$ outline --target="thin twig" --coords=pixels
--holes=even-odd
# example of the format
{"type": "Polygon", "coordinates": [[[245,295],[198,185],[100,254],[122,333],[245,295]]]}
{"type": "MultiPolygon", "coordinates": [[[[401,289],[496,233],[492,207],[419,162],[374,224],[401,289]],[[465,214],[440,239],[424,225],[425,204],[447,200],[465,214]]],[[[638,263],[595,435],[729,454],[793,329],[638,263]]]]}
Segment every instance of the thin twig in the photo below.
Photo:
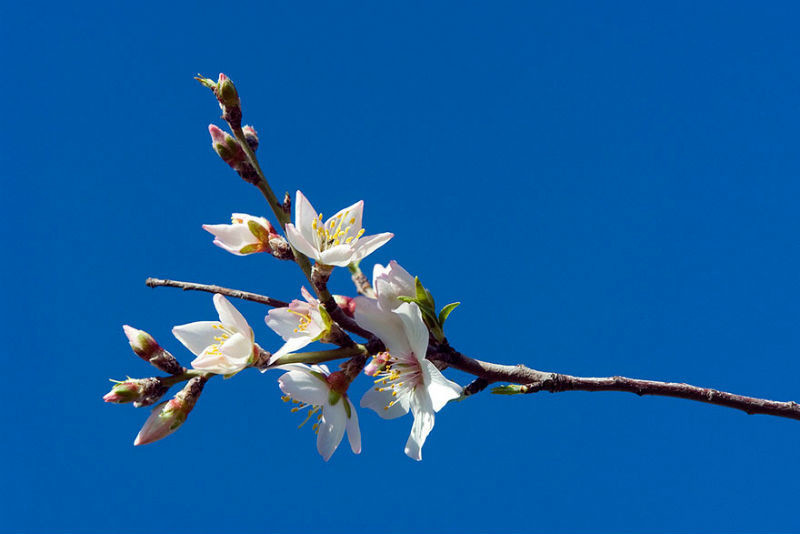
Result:
{"type": "Polygon", "coordinates": [[[537,371],[522,365],[510,366],[485,362],[468,357],[448,347],[440,347],[438,351],[429,352],[429,358],[444,361],[451,367],[467,372],[485,380],[487,384],[493,382],[508,382],[522,385],[519,393],[534,393],[540,391],[558,392],[569,391],[617,391],[634,393],[638,395],[650,395],[680,398],[738,409],[750,414],[763,414],[800,420],[800,404],[792,401],[782,402],[734,394],[709,388],[704,388],[683,383],[675,383],[619,377],[578,377],[557,373],[537,371]]]}
{"type": "Polygon", "coordinates": [[[202,291],[212,293],[217,293],[234,298],[260,303],[273,307],[288,307],[289,303],[266,296],[244,291],[219,286],[163,279],[159,279],[150,277],[146,279],[146,285],[153,288],[161,286],[179,288],[185,291],[190,290],[202,291]]]}

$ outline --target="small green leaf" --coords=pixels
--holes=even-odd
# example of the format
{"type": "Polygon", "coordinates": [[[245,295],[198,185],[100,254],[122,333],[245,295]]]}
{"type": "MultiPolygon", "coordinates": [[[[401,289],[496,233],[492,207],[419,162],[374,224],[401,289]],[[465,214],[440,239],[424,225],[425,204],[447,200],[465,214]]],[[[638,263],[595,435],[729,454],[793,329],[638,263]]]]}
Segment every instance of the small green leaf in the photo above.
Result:
{"type": "Polygon", "coordinates": [[[260,242],[265,243],[269,243],[269,231],[260,224],[255,221],[251,220],[247,223],[250,231],[260,242]]]}
{"type": "Polygon", "coordinates": [[[407,303],[417,303],[417,302],[416,298],[409,297],[405,296],[398,296],[397,299],[407,303]]]}
{"type": "Polygon", "coordinates": [[[259,242],[258,244],[250,244],[245,246],[241,248],[239,252],[242,254],[249,254],[259,252],[261,252],[262,248],[262,246],[259,242]]]}
{"type": "Polygon", "coordinates": [[[460,302],[454,302],[449,304],[448,304],[441,309],[439,314],[438,319],[439,324],[443,326],[446,320],[452,311],[460,305],[460,302]]]}
{"type": "Polygon", "coordinates": [[[418,276],[415,279],[416,302],[422,302],[426,300],[428,295],[426,290],[422,284],[418,276]]]}

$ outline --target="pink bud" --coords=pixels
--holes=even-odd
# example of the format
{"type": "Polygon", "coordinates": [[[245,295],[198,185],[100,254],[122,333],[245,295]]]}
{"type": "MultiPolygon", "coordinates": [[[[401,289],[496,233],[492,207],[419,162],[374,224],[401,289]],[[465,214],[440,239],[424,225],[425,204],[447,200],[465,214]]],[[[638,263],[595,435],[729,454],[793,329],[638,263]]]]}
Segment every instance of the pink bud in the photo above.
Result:
{"type": "Polygon", "coordinates": [[[370,363],[364,368],[364,373],[369,376],[375,376],[382,371],[385,367],[389,359],[389,352],[383,352],[374,356],[370,363]]]}
{"type": "Polygon", "coordinates": [[[193,408],[208,378],[198,376],[191,379],[182,390],[171,399],[156,406],[133,442],[135,446],[152,443],[165,437],[177,430],[184,422],[193,408]]]}
{"type": "Polygon", "coordinates": [[[355,299],[347,296],[339,295],[334,295],[334,299],[336,303],[349,317],[353,317],[356,305],[355,299]]]}

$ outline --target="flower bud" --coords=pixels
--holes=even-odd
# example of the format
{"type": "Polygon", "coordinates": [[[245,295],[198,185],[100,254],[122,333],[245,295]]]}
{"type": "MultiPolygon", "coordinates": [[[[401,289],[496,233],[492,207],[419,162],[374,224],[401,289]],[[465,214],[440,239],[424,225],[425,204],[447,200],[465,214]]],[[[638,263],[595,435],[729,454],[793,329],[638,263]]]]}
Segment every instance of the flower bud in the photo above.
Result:
{"type": "Polygon", "coordinates": [[[256,131],[253,127],[249,125],[245,125],[242,129],[246,140],[249,146],[254,153],[259,145],[259,141],[258,136],[256,131]]]}
{"type": "Polygon", "coordinates": [[[158,401],[168,389],[160,378],[155,377],[143,379],[133,379],[129,378],[124,381],[116,381],[110,392],[103,397],[104,402],[123,403],[133,402],[135,407],[149,406],[158,401]]]}
{"type": "Polygon", "coordinates": [[[338,306],[343,310],[346,315],[350,317],[354,317],[354,313],[356,305],[354,299],[350,297],[341,295],[333,295],[335,301],[338,306]]]}
{"type": "Polygon", "coordinates": [[[236,139],[213,124],[208,127],[212,140],[212,146],[219,156],[246,181],[252,184],[256,184],[260,179],[255,169],[248,160],[244,151],[236,139]]]}
{"type": "Polygon", "coordinates": [[[135,446],[148,444],[163,438],[177,430],[184,422],[193,408],[208,378],[198,376],[191,379],[182,390],[171,399],[156,406],[133,442],[135,446]]]}
{"type": "Polygon", "coordinates": [[[364,369],[364,373],[369,376],[375,376],[383,371],[390,357],[388,352],[383,352],[374,356],[370,363],[366,365],[364,369]]]}
{"type": "Polygon", "coordinates": [[[136,329],[127,325],[123,325],[123,330],[129,341],[130,346],[139,357],[148,362],[158,369],[173,375],[181,374],[184,370],[183,368],[174,356],[160,346],[151,335],[144,331],[136,329]]]}
{"type": "Polygon", "coordinates": [[[233,129],[241,128],[241,120],[242,116],[240,100],[236,89],[232,81],[225,75],[220,73],[216,83],[211,79],[199,76],[194,78],[202,84],[213,91],[223,112],[222,118],[228,122],[233,129]]]}

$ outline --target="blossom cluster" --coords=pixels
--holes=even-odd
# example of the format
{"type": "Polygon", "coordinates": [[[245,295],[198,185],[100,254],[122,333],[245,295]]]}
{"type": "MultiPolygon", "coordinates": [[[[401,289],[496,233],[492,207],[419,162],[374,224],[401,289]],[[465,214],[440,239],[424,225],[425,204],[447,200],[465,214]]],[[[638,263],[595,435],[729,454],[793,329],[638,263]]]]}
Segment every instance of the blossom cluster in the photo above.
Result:
{"type": "MultiPolygon", "coordinates": [[[[312,419],[319,454],[327,462],[346,434],[353,453],[361,453],[361,438],[356,407],[350,398],[349,387],[358,374],[364,374],[371,383],[360,399],[359,407],[371,409],[384,419],[394,419],[410,412],[414,418],[404,452],[414,460],[422,460],[422,447],[434,425],[435,413],[462,394],[462,387],[444,377],[441,371],[426,357],[430,341],[437,338],[428,313],[430,293],[396,261],[374,265],[372,283],[356,297],[335,296],[335,311],[323,302],[325,283],[335,266],[358,270],[360,261],[394,237],[391,233],[363,236],[362,218],[364,205],[361,200],[324,220],[301,191],[295,192],[294,221],[285,223],[285,238],[292,250],[314,262],[313,272],[324,273],[323,283],[309,276],[314,293],[301,286],[301,298],[267,312],[264,323],[284,341],[271,352],[256,344],[254,331],[246,319],[226,297],[218,293],[212,297],[219,320],[206,320],[175,326],[171,332],[195,357],[189,370],[184,368],[145,331],[123,327],[136,354],[171,373],[171,377],[119,381],[104,399],[108,402],[133,402],[138,406],[154,404],[174,383],[189,379],[189,383],[171,400],[157,405],[136,439],[136,445],[154,442],[174,432],[185,420],[210,376],[219,375],[229,378],[249,367],[282,372],[277,381],[284,402],[290,403],[292,411],[306,414],[303,424],[312,419]],[[353,342],[332,315],[343,314],[361,330],[365,345],[353,342]],[[342,370],[331,371],[319,358],[331,359],[341,354],[355,357],[342,364],[342,370]],[[339,349],[331,351],[297,352],[315,342],[339,344],[339,349]]],[[[202,225],[214,238],[213,244],[237,256],[273,251],[284,238],[266,218],[233,212],[230,224],[202,225]]]]}

